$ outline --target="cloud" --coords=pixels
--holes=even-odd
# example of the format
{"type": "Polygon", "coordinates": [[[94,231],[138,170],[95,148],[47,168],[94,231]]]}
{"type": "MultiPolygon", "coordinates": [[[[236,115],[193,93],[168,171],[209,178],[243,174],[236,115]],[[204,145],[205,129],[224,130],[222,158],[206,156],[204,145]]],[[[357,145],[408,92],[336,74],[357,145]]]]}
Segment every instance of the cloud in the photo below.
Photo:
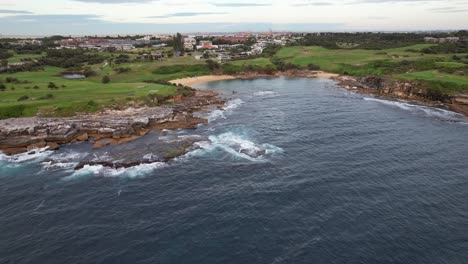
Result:
{"type": "Polygon", "coordinates": [[[271,4],[269,4],[263,3],[265,4],[259,3],[239,3],[235,2],[227,3],[218,3],[214,2],[209,4],[219,7],[247,7],[264,6],[271,6],[271,4]]]}
{"type": "Polygon", "coordinates": [[[330,2],[304,2],[302,3],[293,4],[292,6],[298,6],[296,7],[305,6],[329,6],[334,4],[330,2]]]}
{"type": "Polygon", "coordinates": [[[32,12],[20,10],[10,10],[0,9],[0,14],[32,14],[32,12]]]}
{"type": "Polygon", "coordinates": [[[369,16],[366,18],[374,20],[383,20],[390,19],[390,17],[382,16],[369,16]]]}
{"type": "Polygon", "coordinates": [[[89,14],[76,15],[74,14],[58,14],[54,15],[20,15],[4,18],[8,21],[16,22],[39,21],[44,24],[61,22],[62,23],[70,23],[78,21],[90,21],[99,20],[100,17],[95,15],[89,14]]]}
{"type": "Polygon", "coordinates": [[[73,0],[75,1],[88,3],[92,3],[109,4],[114,4],[131,3],[147,3],[155,1],[156,0],[73,0]]]}
{"type": "Polygon", "coordinates": [[[204,15],[211,15],[228,14],[225,12],[178,12],[180,13],[175,13],[158,16],[151,16],[147,18],[162,18],[179,17],[190,17],[204,15]]]}
{"type": "Polygon", "coordinates": [[[459,13],[468,12],[468,9],[461,9],[453,7],[439,7],[441,8],[437,8],[427,9],[435,13],[459,13]]]}
{"type": "MultiPolygon", "coordinates": [[[[361,0],[359,1],[349,3],[352,4],[358,4],[369,3],[378,4],[397,3],[407,3],[426,2],[436,2],[439,0],[361,0]]],[[[448,1],[450,0],[446,0],[448,1]]]]}

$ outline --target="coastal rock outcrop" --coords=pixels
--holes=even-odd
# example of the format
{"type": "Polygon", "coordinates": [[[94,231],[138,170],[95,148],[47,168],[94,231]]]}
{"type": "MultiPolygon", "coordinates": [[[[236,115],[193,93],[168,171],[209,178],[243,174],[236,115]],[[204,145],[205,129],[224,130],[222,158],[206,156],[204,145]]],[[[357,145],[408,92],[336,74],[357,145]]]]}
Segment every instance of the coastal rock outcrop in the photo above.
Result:
{"type": "Polygon", "coordinates": [[[35,117],[0,120],[0,151],[9,154],[18,154],[36,148],[50,147],[48,149],[56,149],[63,144],[93,140],[93,148],[100,148],[109,145],[122,144],[135,140],[153,130],[188,128],[195,128],[198,124],[207,122],[208,120],[194,116],[193,112],[209,106],[220,106],[225,103],[216,93],[207,91],[198,91],[192,95],[184,98],[176,98],[175,103],[156,107],[130,108],[122,111],[110,110],[93,114],[84,114],[71,118],[43,118],[35,117]]]}

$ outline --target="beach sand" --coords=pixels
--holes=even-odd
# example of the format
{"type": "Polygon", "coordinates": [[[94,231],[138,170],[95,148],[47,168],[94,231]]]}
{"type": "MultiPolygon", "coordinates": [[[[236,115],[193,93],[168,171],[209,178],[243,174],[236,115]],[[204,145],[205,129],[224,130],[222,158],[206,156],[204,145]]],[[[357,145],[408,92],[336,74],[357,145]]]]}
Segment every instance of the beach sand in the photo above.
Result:
{"type": "Polygon", "coordinates": [[[205,76],[191,77],[172,80],[171,79],[170,83],[180,84],[186,86],[192,86],[198,84],[207,82],[224,80],[235,79],[236,77],[229,75],[207,75],[205,76]]]}
{"type": "Polygon", "coordinates": [[[254,78],[263,77],[272,77],[287,76],[292,77],[325,78],[329,78],[327,79],[334,78],[340,75],[321,71],[315,71],[313,72],[307,72],[307,74],[301,73],[296,73],[290,74],[280,73],[276,75],[256,75],[256,74],[236,76],[230,75],[207,75],[203,76],[182,78],[169,81],[171,83],[179,84],[190,87],[194,85],[207,82],[224,80],[237,79],[237,78],[242,79],[254,78]]]}

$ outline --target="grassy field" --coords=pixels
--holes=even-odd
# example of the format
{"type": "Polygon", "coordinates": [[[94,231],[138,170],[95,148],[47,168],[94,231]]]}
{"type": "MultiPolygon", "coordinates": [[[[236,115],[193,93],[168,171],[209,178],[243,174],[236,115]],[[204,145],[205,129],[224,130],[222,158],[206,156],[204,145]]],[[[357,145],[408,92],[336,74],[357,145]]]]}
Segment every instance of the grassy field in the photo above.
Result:
{"type": "MultiPolygon", "coordinates": [[[[171,85],[151,84],[144,81],[151,80],[166,80],[210,74],[204,60],[197,60],[192,56],[175,58],[168,58],[158,61],[133,61],[128,63],[116,64],[103,63],[94,65],[88,65],[97,75],[79,80],[71,80],[63,78],[60,74],[66,69],[55,67],[47,66],[42,70],[34,72],[22,72],[11,74],[1,74],[0,79],[6,87],[5,91],[0,91],[0,118],[4,118],[16,116],[32,116],[38,113],[60,116],[72,115],[76,112],[89,112],[98,110],[103,106],[125,104],[126,102],[143,98],[150,93],[157,93],[162,96],[173,95],[177,93],[177,88],[171,85]],[[103,76],[109,76],[111,81],[107,85],[101,82],[103,76]],[[5,83],[7,77],[19,79],[17,83],[5,83]],[[128,68],[129,72],[117,73],[116,68],[128,68]],[[51,81],[59,88],[55,89],[47,88],[51,81]]],[[[446,93],[458,92],[462,89],[468,90],[468,77],[453,72],[468,69],[466,54],[456,54],[463,59],[455,61],[452,54],[432,55],[424,54],[417,52],[434,44],[421,44],[401,48],[381,50],[341,49],[332,50],[321,47],[285,47],[279,50],[275,56],[284,61],[302,67],[306,67],[310,64],[318,65],[324,71],[361,76],[370,75],[379,75],[408,80],[419,80],[444,83],[449,85],[443,85],[446,93]],[[417,62],[422,62],[433,59],[432,69],[414,70],[396,73],[392,71],[395,65],[415,63],[416,67],[421,67],[417,62]],[[450,89],[450,83],[456,85],[455,89],[450,89]]],[[[233,61],[229,62],[230,69],[242,69],[248,66],[270,67],[274,68],[271,58],[256,58],[256,59],[233,61]]],[[[15,63],[23,58],[37,58],[41,55],[16,55],[8,60],[15,63]]],[[[100,53],[110,58],[124,53],[100,53]]],[[[136,52],[126,53],[132,58],[138,56],[136,52]]]]}
{"type": "Polygon", "coordinates": [[[76,112],[93,112],[103,107],[145,97],[147,94],[155,92],[162,97],[177,94],[177,88],[171,85],[151,84],[144,82],[145,80],[158,79],[159,76],[169,80],[172,76],[160,76],[152,74],[152,70],[165,65],[172,65],[180,62],[174,61],[164,61],[162,62],[148,62],[121,64],[115,67],[128,67],[132,69],[129,73],[118,74],[109,66],[100,69],[101,65],[92,65],[98,74],[94,77],[72,80],[61,77],[61,73],[65,69],[54,67],[45,67],[43,71],[31,72],[23,72],[0,75],[0,80],[9,77],[18,79],[18,83],[3,83],[6,87],[5,91],[0,91],[0,118],[23,116],[32,116],[39,112],[53,116],[67,116],[72,115],[76,112]],[[110,75],[111,83],[104,84],[100,81],[104,75],[110,75]],[[52,89],[47,88],[51,81],[59,88],[52,89]],[[26,100],[18,101],[23,96],[27,96],[26,100]]]}
{"type": "Polygon", "coordinates": [[[466,76],[455,75],[453,74],[442,73],[436,70],[427,70],[429,71],[425,71],[409,73],[400,75],[399,77],[403,79],[414,80],[425,80],[443,82],[449,82],[454,83],[460,85],[464,85],[468,84],[468,77],[466,76]]]}
{"type": "Polygon", "coordinates": [[[347,49],[343,49],[333,50],[315,46],[309,47],[285,47],[275,55],[286,62],[305,67],[310,64],[318,65],[322,70],[335,73],[359,76],[376,75],[408,80],[417,80],[435,82],[441,82],[446,84],[443,92],[450,93],[459,92],[462,90],[468,90],[468,78],[463,75],[444,73],[444,70],[451,72],[455,70],[468,70],[468,61],[467,54],[425,54],[418,52],[423,49],[431,46],[435,44],[420,44],[411,46],[393,49],[377,50],[347,49]],[[461,61],[453,61],[454,56],[466,58],[461,61]],[[456,85],[452,90],[450,87],[450,82],[456,85]],[[398,72],[398,69],[407,70],[406,72],[398,72]]]}

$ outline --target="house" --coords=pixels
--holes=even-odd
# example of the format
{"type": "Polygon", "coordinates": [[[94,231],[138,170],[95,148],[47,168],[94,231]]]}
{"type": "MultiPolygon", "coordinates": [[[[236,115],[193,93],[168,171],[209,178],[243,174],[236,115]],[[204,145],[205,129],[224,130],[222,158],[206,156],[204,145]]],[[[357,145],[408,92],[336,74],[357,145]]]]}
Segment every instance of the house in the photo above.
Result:
{"type": "Polygon", "coordinates": [[[232,59],[230,55],[226,53],[219,53],[217,57],[220,62],[223,62],[228,61],[232,59]]]}
{"type": "Polygon", "coordinates": [[[457,42],[461,39],[458,37],[452,37],[440,38],[426,37],[424,38],[425,42],[434,43],[452,43],[457,42]]]}
{"type": "Polygon", "coordinates": [[[162,44],[157,44],[152,46],[152,48],[159,49],[166,47],[168,45],[165,43],[160,43],[162,44]]]}
{"type": "Polygon", "coordinates": [[[448,37],[444,39],[447,41],[445,42],[453,42],[451,43],[456,42],[457,42],[461,39],[458,37],[448,37]]]}
{"type": "Polygon", "coordinates": [[[164,58],[164,55],[160,52],[156,52],[158,53],[151,53],[151,57],[155,60],[160,60],[164,58]]]}
{"type": "Polygon", "coordinates": [[[214,41],[220,41],[232,43],[243,43],[247,41],[247,38],[242,36],[219,36],[214,38],[214,41]]]}
{"type": "Polygon", "coordinates": [[[190,42],[184,42],[184,50],[189,51],[193,51],[195,46],[190,42]]]}
{"type": "Polygon", "coordinates": [[[217,49],[218,47],[217,45],[213,45],[212,41],[208,41],[204,40],[206,41],[200,41],[199,46],[198,44],[197,49],[217,49]]]}
{"type": "Polygon", "coordinates": [[[425,42],[432,43],[436,43],[440,40],[437,38],[429,37],[425,37],[424,40],[425,42]]]}

